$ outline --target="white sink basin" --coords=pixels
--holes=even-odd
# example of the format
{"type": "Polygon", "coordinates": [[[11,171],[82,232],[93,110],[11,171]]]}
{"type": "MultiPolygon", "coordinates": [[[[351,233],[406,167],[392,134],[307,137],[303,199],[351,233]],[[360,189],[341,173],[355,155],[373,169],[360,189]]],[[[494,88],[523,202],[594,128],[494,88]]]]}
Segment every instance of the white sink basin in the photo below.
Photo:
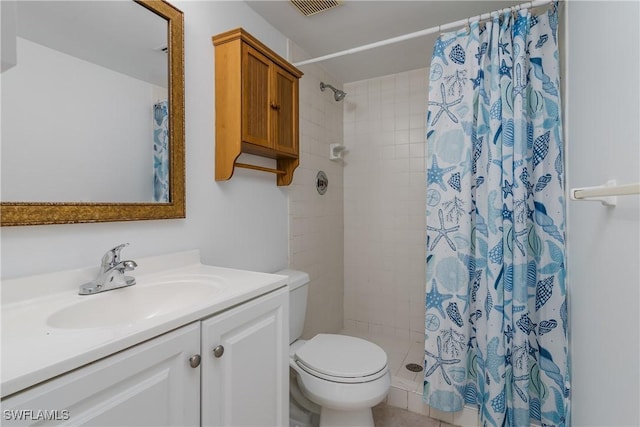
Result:
{"type": "Polygon", "coordinates": [[[193,306],[206,304],[221,291],[221,287],[216,285],[215,281],[196,278],[183,278],[144,285],[136,285],[87,296],[83,296],[81,301],[56,311],[47,318],[46,322],[48,326],[61,329],[81,329],[123,326],[150,319],[193,306]]]}

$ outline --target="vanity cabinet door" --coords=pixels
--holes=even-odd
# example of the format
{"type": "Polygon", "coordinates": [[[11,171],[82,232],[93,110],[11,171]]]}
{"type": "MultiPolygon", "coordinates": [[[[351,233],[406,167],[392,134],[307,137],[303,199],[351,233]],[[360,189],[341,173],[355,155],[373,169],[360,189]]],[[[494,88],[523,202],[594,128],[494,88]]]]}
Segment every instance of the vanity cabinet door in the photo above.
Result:
{"type": "Polygon", "coordinates": [[[197,322],[115,354],[2,400],[2,425],[43,425],[122,426],[199,426],[200,394],[200,367],[191,368],[189,358],[200,353],[200,324],[197,322]]]}
{"type": "Polygon", "coordinates": [[[288,289],[285,287],[202,322],[202,425],[230,427],[249,426],[284,426],[289,424],[288,357],[288,289]]]}

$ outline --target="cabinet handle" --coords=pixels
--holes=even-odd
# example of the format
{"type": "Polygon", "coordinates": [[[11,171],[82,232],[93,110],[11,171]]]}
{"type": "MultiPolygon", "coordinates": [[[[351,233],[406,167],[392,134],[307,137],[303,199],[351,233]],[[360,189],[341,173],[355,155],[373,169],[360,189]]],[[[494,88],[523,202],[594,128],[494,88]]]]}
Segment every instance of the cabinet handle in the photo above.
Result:
{"type": "Polygon", "coordinates": [[[197,368],[200,365],[201,361],[201,356],[198,354],[189,358],[189,362],[191,367],[193,368],[197,368]]]}
{"type": "Polygon", "coordinates": [[[271,102],[270,107],[271,105],[271,108],[275,110],[279,110],[280,108],[281,107],[274,102],[271,102]]]}
{"type": "Polygon", "coordinates": [[[218,345],[213,349],[213,353],[216,358],[220,358],[224,353],[224,348],[222,345],[218,345]]]}

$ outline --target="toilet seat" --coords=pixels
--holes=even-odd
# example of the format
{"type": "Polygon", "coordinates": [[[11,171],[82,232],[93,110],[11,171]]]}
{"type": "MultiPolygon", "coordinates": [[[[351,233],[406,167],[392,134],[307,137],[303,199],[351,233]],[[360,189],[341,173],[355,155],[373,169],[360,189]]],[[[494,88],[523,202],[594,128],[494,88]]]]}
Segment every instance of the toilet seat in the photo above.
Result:
{"type": "Polygon", "coordinates": [[[318,334],[295,351],[294,359],[297,366],[311,375],[328,381],[340,383],[363,383],[377,380],[387,373],[387,355],[380,347],[375,344],[359,338],[341,335],[327,334],[318,334]]]}

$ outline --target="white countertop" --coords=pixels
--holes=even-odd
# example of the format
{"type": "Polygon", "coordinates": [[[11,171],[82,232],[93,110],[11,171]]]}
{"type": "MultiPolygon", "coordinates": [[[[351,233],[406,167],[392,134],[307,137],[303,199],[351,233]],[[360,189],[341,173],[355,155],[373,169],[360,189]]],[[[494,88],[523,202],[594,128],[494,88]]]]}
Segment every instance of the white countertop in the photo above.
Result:
{"type": "Polygon", "coordinates": [[[139,268],[126,274],[136,277],[136,285],[99,294],[84,296],[77,295],[80,285],[95,278],[98,268],[88,268],[2,281],[0,287],[2,294],[1,318],[2,322],[1,348],[1,397],[5,397],[26,388],[187,324],[220,312],[231,307],[284,286],[287,280],[286,276],[209,266],[200,263],[199,252],[196,250],[163,256],[135,259],[139,268]],[[111,326],[80,329],[58,329],[47,324],[47,320],[51,315],[68,306],[90,300],[95,301],[113,292],[125,293],[129,289],[151,286],[158,281],[175,280],[179,282],[180,277],[210,277],[216,282],[217,292],[210,300],[206,299],[167,313],[139,321],[111,326]]]}

